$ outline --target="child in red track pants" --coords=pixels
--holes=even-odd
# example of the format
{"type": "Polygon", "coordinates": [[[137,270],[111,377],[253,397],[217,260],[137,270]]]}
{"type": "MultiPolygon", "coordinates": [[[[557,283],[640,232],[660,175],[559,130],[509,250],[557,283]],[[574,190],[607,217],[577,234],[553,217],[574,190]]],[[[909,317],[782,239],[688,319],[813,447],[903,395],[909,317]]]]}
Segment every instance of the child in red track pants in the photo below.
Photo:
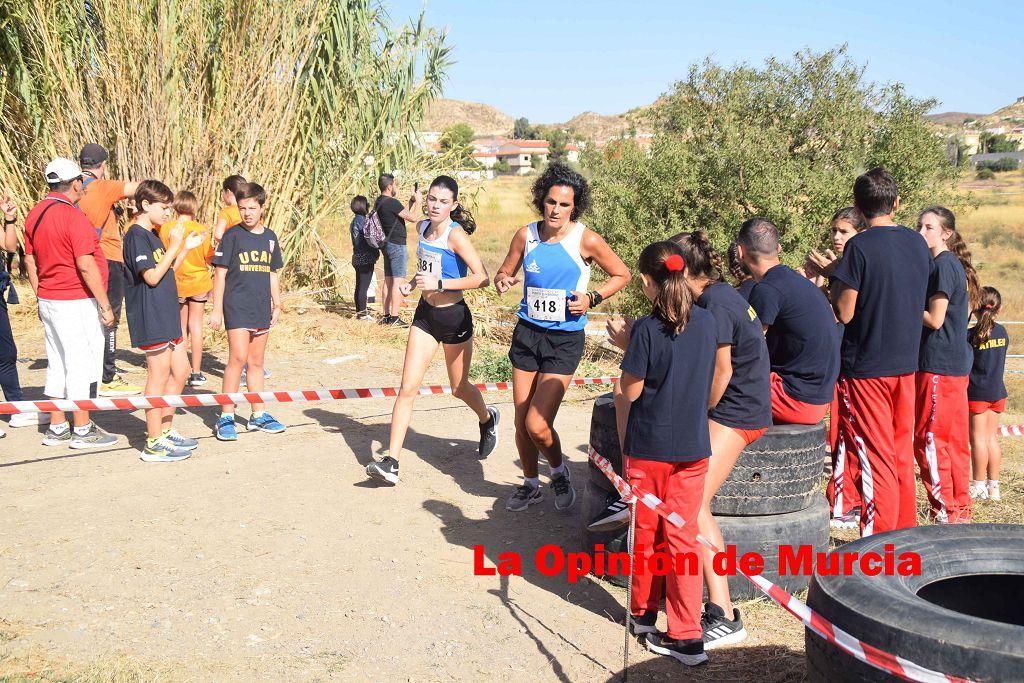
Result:
{"type": "Polygon", "coordinates": [[[636,566],[657,551],[668,552],[673,558],[695,556],[695,573],[671,573],[665,577],[666,595],[662,595],[662,579],[646,571],[641,575],[634,570],[630,611],[635,616],[658,611],[661,600],[665,598],[668,621],[667,635],[674,640],[700,639],[702,635],[700,622],[702,607],[700,596],[703,582],[699,548],[696,539],[697,521],[709,459],[686,462],[663,462],[627,457],[627,473],[629,480],[662,499],[688,523],[681,529],[666,522],[653,510],[642,504],[636,505],[636,525],[634,539],[634,562],[636,566]],[[656,547],[656,537],[664,542],[664,547],[656,547]],[[663,525],[659,536],[659,525],[663,525]]]}
{"type": "Polygon", "coordinates": [[[927,372],[918,372],[916,376],[916,423],[914,444],[916,459],[921,472],[921,477],[931,506],[930,518],[941,523],[969,523],[971,518],[971,502],[969,491],[971,468],[971,455],[969,445],[969,420],[967,390],[969,377],[948,376],[927,372]]]}
{"type": "Polygon", "coordinates": [[[858,379],[840,378],[840,428],[837,448],[855,449],[861,469],[857,485],[863,501],[860,525],[862,536],[916,526],[916,490],[913,443],[915,396],[915,374],[910,373],[897,376],[858,379]]]}
{"type": "Polygon", "coordinates": [[[668,241],[651,244],[642,251],[638,263],[644,292],[653,305],[652,313],[635,321],[620,368],[622,372],[615,396],[617,425],[626,471],[632,483],[657,496],[686,521],[682,529],[666,522],[645,504],[636,505],[633,567],[642,566],[645,571],[634,571],[628,621],[632,634],[643,637],[647,650],[672,657],[691,667],[706,662],[701,617],[701,554],[696,537],[711,446],[708,413],[719,336],[713,314],[695,305],[686,281],[681,247],[668,241]],[[672,560],[665,579],[668,630],[661,634],[656,627],[661,597],[661,580],[648,570],[647,559],[652,553],[659,530],[672,560]]]}

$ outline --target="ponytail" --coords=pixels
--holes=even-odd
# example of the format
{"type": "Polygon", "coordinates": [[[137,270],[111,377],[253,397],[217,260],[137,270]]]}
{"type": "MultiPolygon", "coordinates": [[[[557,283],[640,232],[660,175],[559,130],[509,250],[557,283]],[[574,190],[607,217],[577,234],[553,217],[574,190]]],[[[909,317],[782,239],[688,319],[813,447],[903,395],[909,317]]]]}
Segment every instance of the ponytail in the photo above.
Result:
{"type": "Polygon", "coordinates": [[[693,305],[692,294],[685,280],[685,261],[681,249],[672,242],[662,241],[647,246],[642,252],[638,260],[638,268],[643,274],[652,279],[659,289],[653,303],[652,316],[660,320],[675,334],[681,334],[689,320],[693,305]]]}
{"type": "Polygon", "coordinates": [[[472,235],[475,231],[477,226],[473,217],[469,211],[458,201],[459,191],[457,181],[452,177],[445,175],[441,175],[434,179],[429,188],[439,187],[446,189],[452,193],[453,201],[457,203],[450,213],[450,218],[461,226],[467,235],[472,235]]]}
{"type": "Polygon", "coordinates": [[[995,288],[986,286],[981,288],[978,306],[974,308],[973,312],[977,322],[970,334],[970,344],[978,349],[989,340],[995,321],[995,317],[1001,307],[1001,295],[995,288]]]}
{"type": "Polygon", "coordinates": [[[966,243],[956,229],[956,221],[954,213],[943,206],[933,206],[925,208],[921,213],[920,218],[929,213],[937,217],[942,228],[952,233],[945,241],[947,248],[957,257],[966,273],[967,281],[969,310],[976,310],[981,304],[981,290],[979,278],[972,262],[972,255],[966,243]]]}
{"type": "Polygon", "coordinates": [[[721,258],[712,246],[706,234],[699,230],[688,233],[683,232],[668,239],[680,248],[691,277],[700,278],[706,278],[714,282],[724,282],[725,269],[721,258]]]}
{"type": "Polygon", "coordinates": [[[736,287],[750,279],[752,275],[744,263],[739,258],[738,251],[739,241],[733,241],[729,246],[727,251],[728,265],[729,271],[736,282],[736,287]]]}

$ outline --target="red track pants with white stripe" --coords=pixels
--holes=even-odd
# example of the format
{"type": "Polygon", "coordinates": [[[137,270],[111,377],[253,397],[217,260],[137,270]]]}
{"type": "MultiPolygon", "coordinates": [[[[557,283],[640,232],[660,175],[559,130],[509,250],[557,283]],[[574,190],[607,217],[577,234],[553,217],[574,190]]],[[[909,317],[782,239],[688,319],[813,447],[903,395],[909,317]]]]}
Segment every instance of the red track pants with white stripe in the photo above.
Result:
{"type": "MultiPolygon", "coordinates": [[[[626,470],[629,480],[660,498],[687,522],[682,529],[663,521],[656,511],[641,503],[637,504],[634,540],[634,568],[638,565],[653,553],[657,542],[663,538],[671,557],[685,557],[692,552],[696,557],[696,572],[677,574],[672,570],[665,578],[668,625],[667,634],[670,638],[682,640],[701,637],[702,583],[700,548],[696,539],[698,514],[703,496],[704,482],[708,467],[708,458],[690,462],[663,462],[628,457],[626,470]]],[[[630,610],[635,617],[652,610],[657,613],[662,596],[662,580],[646,571],[642,574],[634,571],[632,582],[632,598],[630,610]]]]}
{"type": "Polygon", "coordinates": [[[971,455],[969,445],[968,376],[950,376],[918,371],[916,375],[916,416],[914,446],[916,458],[931,507],[930,513],[931,519],[944,523],[968,523],[971,518],[971,502],[968,489],[971,472],[971,455]]]}
{"type": "Polygon", "coordinates": [[[829,407],[829,448],[832,455],[832,474],[826,487],[826,495],[833,517],[840,517],[858,507],[862,507],[862,502],[857,483],[860,479],[860,465],[856,448],[839,448],[840,402],[838,386],[836,393],[829,407]]]}
{"type": "Polygon", "coordinates": [[[861,468],[860,475],[856,481],[863,503],[861,518],[862,536],[916,525],[916,491],[913,440],[915,405],[915,372],[902,375],[873,378],[841,378],[839,383],[840,403],[840,426],[837,448],[844,453],[847,448],[855,449],[861,468]]]}

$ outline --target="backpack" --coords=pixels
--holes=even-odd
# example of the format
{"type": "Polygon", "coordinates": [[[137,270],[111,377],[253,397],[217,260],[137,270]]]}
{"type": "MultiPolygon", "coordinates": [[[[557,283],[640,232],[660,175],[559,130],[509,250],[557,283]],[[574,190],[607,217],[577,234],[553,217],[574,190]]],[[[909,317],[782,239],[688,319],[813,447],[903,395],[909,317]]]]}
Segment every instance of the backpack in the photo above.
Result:
{"type": "Polygon", "coordinates": [[[364,238],[366,242],[371,248],[380,249],[386,242],[387,238],[382,227],[376,207],[367,216],[362,229],[364,238]]]}

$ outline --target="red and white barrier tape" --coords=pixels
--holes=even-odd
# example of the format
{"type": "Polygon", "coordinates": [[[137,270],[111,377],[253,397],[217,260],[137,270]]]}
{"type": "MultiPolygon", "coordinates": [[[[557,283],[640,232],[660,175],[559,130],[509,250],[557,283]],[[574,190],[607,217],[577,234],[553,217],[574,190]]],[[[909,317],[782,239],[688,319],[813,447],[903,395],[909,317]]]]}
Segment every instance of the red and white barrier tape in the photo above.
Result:
{"type": "MultiPolygon", "coordinates": [[[[397,397],[400,388],[396,387],[378,388],[329,389],[298,391],[241,392],[222,394],[199,394],[164,396],[147,396],[112,398],[100,398],[85,400],[63,400],[0,402],[0,414],[66,411],[101,411],[175,407],[175,408],[216,406],[240,403],[274,403],[397,397]]],[[[603,377],[577,378],[570,380],[570,386],[612,384],[618,377],[604,376],[603,377]]],[[[447,385],[430,385],[419,388],[419,395],[451,394],[453,389],[447,385]]],[[[512,382],[474,384],[480,391],[507,391],[512,389],[512,382]]]]}
{"type": "Polygon", "coordinates": [[[1000,425],[998,431],[999,435],[1008,437],[1012,436],[1016,437],[1020,437],[1024,436],[1024,425],[1000,425]]]}
{"type": "MultiPolygon", "coordinates": [[[[947,675],[924,668],[900,657],[892,655],[860,640],[831,623],[788,592],[761,576],[749,576],[741,571],[740,573],[757,586],[764,594],[799,619],[806,627],[851,656],[873,667],[899,677],[904,680],[927,683],[969,683],[969,679],[947,675]]],[[[658,497],[640,487],[632,487],[616,473],[610,463],[590,446],[589,457],[594,463],[609,479],[627,503],[635,496],[638,500],[677,527],[682,528],[687,522],[658,497]]],[[[713,552],[721,551],[698,532],[696,540],[713,552]]]]}

